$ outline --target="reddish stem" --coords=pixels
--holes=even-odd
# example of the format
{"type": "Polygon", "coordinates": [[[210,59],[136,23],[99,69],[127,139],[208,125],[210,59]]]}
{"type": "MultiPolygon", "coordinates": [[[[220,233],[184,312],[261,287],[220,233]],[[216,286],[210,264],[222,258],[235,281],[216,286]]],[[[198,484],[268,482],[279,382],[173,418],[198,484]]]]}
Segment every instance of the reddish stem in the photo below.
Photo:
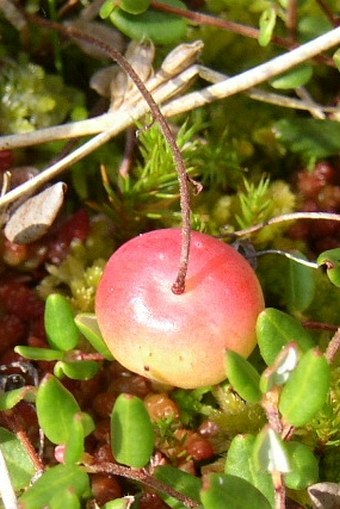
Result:
{"type": "Polygon", "coordinates": [[[159,107],[146,87],[143,82],[127,60],[120,52],[113,47],[98,39],[73,27],[61,25],[52,21],[43,19],[37,16],[24,13],[27,18],[38,24],[58,31],[72,38],[84,41],[99,48],[118,64],[122,68],[135,84],[148,105],[154,119],[158,122],[171,149],[176,167],[179,182],[180,198],[180,202],[182,217],[182,237],[181,250],[178,273],[172,288],[173,293],[178,294],[182,294],[185,290],[185,281],[187,272],[190,249],[191,231],[191,224],[190,191],[189,182],[184,161],[174,136],[167,121],[161,112],[159,107]]]}
{"type": "Polygon", "coordinates": [[[298,15],[297,0],[289,0],[287,12],[287,22],[286,24],[288,29],[290,33],[292,42],[295,44],[297,40],[297,29],[298,15]]]}
{"type": "Polygon", "coordinates": [[[99,464],[84,464],[88,473],[103,473],[123,477],[134,480],[159,492],[165,493],[170,496],[177,499],[179,501],[189,509],[195,508],[199,506],[197,502],[174,489],[171,486],[167,485],[151,476],[145,469],[135,469],[117,464],[106,462],[102,462],[99,464]]]}
{"type": "MultiPolygon", "coordinates": [[[[218,18],[214,16],[177,7],[154,0],[152,0],[151,5],[154,9],[180,16],[200,25],[207,25],[226,30],[249,38],[258,39],[260,34],[259,28],[257,28],[231,21],[218,18]]],[[[297,48],[299,45],[285,38],[279,36],[273,35],[271,41],[272,42],[277,45],[289,49],[297,48]]],[[[336,66],[332,59],[319,54],[315,59],[315,60],[333,67],[336,66]]]]}

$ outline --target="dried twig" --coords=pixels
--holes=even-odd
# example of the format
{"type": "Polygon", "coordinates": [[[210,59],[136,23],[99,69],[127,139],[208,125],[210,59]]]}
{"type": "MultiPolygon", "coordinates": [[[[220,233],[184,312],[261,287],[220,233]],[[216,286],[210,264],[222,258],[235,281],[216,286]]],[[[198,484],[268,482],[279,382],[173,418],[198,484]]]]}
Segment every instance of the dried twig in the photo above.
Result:
{"type": "Polygon", "coordinates": [[[296,212],[292,213],[283,214],[257,224],[245,229],[229,232],[227,231],[223,236],[240,237],[244,237],[256,232],[264,228],[264,227],[289,221],[293,221],[301,219],[323,220],[334,221],[340,221],[340,214],[323,212],[296,212]]]}
{"type": "MultiPolygon", "coordinates": [[[[0,138],[0,150],[42,143],[48,141],[99,133],[92,139],[61,160],[51,166],[34,178],[13,190],[0,199],[0,208],[7,205],[26,193],[35,190],[84,157],[136,122],[149,110],[148,105],[143,101],[139,101],[131,107],[129,103],[115,112],[110,111],[99,117],[72,124],[68,124],[21,135],[13,135],[0,138]]],[[[327,49],[340,42],[340,28],[337,28],[296,49],[229,79],[224,80],[202,90],[188,94],[172,101],[162,108],[162,113],[166,116],[171,116],[200,107],[211,102],[242,92],[249,91],[249,95],[254,96],[261,100],[277,100],[277,94],[270,94],[265,97],[251,87],[265,81],[327,49]]],[[[190,65],[201,47],[199,40],[192,49],[194,50],[189,59],[186,53],[179,67],[179,75],[177,67],[170,77],[161,69],[148,87],[152,92],[155,102],[161,104],[176,93],[190,80],[202,71],[202,67],[191,66],[183,71],[183,66],[190,65]]],[[[221,74],[211,73],[216,81],[221,79],[221,74]]],[[[298,104],[308,110],[312,107],[302,103],[298,104]]],[[[286,102],[282,97],[282,106],[286,102]]],[[[179,50],[176,56],[182,55],[179,50]]],[[[294,108],[296,103],[290,103],[294,108]]]]}

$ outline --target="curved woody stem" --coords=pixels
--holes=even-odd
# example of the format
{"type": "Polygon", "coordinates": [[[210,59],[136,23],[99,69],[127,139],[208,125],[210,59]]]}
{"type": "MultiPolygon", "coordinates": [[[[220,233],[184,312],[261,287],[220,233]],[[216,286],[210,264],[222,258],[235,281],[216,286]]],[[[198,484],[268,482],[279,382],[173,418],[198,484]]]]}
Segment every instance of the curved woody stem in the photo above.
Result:
{"type": "Polygon", "coordinates": [[[190,250],[191,230],[190,181],[187,175],[185,164],[180,150],[168,123],[157,104],[143,82],[127,60],[119,51],[98,39],[73,27],[65,26],[55,22],[41,18],[38,16],[25,14],[27,18],[35,23],[58,31],[69,37],[91,44],[99,48],[118,64],[132,80],[147,103],[153,117],[159,124],[168,143],[171,148],[178,176],[180,196],[180,204],[182,216],[182,237],[179,267],[176,279],[171,289],[176,294],[182,294],[185,290],[185,281],[187,272],[190,250]]]}

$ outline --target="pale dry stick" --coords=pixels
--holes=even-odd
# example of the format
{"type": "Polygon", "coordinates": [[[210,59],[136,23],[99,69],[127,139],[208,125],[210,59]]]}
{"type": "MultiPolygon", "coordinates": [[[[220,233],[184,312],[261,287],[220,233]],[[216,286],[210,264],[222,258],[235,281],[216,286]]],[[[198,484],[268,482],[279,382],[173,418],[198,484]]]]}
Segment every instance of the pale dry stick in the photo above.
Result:
{"type": "Polygon", "coordinates": [[[295,221],[301,219],[312,219],[321,220],[336,221],[340,221],[340,214],[324,212],[294,212],[280,215],[272,218],[268,220],[257,224],[248,228],[231,232],[226,232],[224,236],[238,237],[242,237],[247,236],[260,230],[267,226],[284,222],[291,221],[295,221]]]}
{"type": "MultiPolygon", "coordinates": [[[[310,112],[312,116],[318,116],[318,118],[325,118],[325,113],[336,113],[340,109],[336,107],[324,106],[314,102],[312,104],[309,97],[305,99],[300,99],[275,93],[264,91],[257,88],[253,87],[244,92],[249,98],[277,106],[310,112]]],[[[212,83],[218,83],[231,78],[229,76],[212,70],[199,64],[196,64],[198,74],[202,78],[212,83]]]]}
{"type": "Polygon", "coordinates": [[[260,65],[222,82],[210,86],[202,90],[193,92],[171,102],[171,104],[165,106],[162,111],[166,116],[170,116],[201,107],[217,100],[226,98],[237,93],[243,92],[278,75],[283,73],[294,67],[335,46],[340,43],[340,26],[308,42],[301,46],[260,65]]]}
{"type": "MultiPolygon", "coordinates": [[[[193,43],[180,45],[169,54],[164,61],[160,70],[146,84],[148,88],[158,103],[163,103],[171,97],[175,96],[197,76],[211,83],[219,83],[231,78],[226,75],[196,63],[185,69],[188,64],[190,65],[198,55],[202,47],[202,41],[196,41],[193,43]]],[[[111,110],[99,116],[81,121],[54,126],[27,133],[8,135],[0,137],[0,150],[10,149],[40,144],[53,141],[70,139],[97,134],[107,130],[115,121],[113,116],[119,116],[121,110],[111,110]]],[[[311,104],[307,101],[279,94],[263,91],[256,88],[251,88],[244,93],[252,99],[283,107],[307,111],[320,118],[325,116],[325,113],[335,113],[339,108],[320,105],[315,103],[311,104]]],[[[140,98],[138,92],[134,90],[124,105],[124,109],[132,108],[140,98]]],[[[172,116],[182,111],[172,111],[172,102],[167,105],[165,112],[166,116],[172,116]]]]}
{"type": "MultiPolygon", "coordinates": [[[[200,91],[191,93],[174,100],[162,108],[162,114],[170,116],[203,106],[212,102],[244,91],[275,76],[332,47],[340,42],[340,27],[339,27],[287,53],[238,75],[208,87],[200,91]]],[[[112,116],[104,118],[110,118],[111,124],[106,130],[60,161],[48,168],[40,174],[9,192],[6,196],[0,199],[0,207],[7,205],[25,193],[36,189],[56,176],[65,169],[101,146],[141,117],[148,111],[148,106],[144,103],[139,105],[129,112],[120,109],[112,116]]],[[[9,143],[11,136],[5,136],[0,141],[0,149],[9,148],[9,143]]],[[[183,74],[171,81],[164,86],[174,85],[173,94],[176,88],[176,80],[180,80],[182,87],[184,77],[183,74]]],[[[192,75],[196,72],[192,67],[183,72],[192,75]]],[[[161,102],[155,91],[155,102],[161,102]]],[[[58,126],[54,128],[57,132],[59,127],[63,128],[65,126],[58,126]]],[[[71,130],[76,128],[72,125],[71,130]]]]}
{"type": "MultiPolygon", "coordinates": [[[[110,130],[113,125],[116,126],[122,117],[122,127],[116,131],[114,126],[111,138],[125,129],[125,113],[130,111],[131,125],[150,109],[146,105],[140,106],[135,99],[137,94],[133,92],[131,98],[129,96],[122,107],[114,111],[111,110],[97,117],[88,119],[82,121],[54,126],[27,133],[7,135],[0,138],[0,150],[10,149],[40,144],[52,141],[74,138],[96,134],[110,130]],[[139,112],[142,107],[142,112],[139,117],[139,112]],[[134,111],[135,106],[138,110],[134,111]]],[[[202,41],[196,41],[190,45],[186,45],[186,52],[178,52],[177,48],[166,57],[165,62],[170,59],[172,53],[179,58],[173,59],[173,66],[170,70],[168,64],[165,72],[162,66],[159,72],[145,84],[149,91],[153,96],[155,101],[160,104],[180,91],[183,87],[187,86],[188,82],[196,76],[196,69],[190,67],[186,69],[187,64],[191,65],[193,61],[197,58],[202,48],[202,41]]],[[[138,98],[140,100],[140,94],[138,98]]]]}
{"type": "Polygon", "coordinates": [[[254,255],[255,258],[265,255],[272,254],[284,256],[284,257],[293,261],[300,264],[313,269],[318,269],[319,265],[315,262],[310,261],[299,257],[289,252],[281,250],[275,249],[268,249],[261,251],[257,251],[254,255]]]}
{"type": "MultiPolygon", "coordinates": [[[[106,126],[105,130],[96,136],[63,158],[44,170],[36,176],[10,191],[0,198],[0,208],[8,205],[26,193],[34,191],[51,180],[56,177],[67,168],[74,164],[100,147],[112,138],[132,125],[150,110],[146,102],[142,101],[130,110],[123,108],[118,110],[113,114],[106,113],[103,120],[106,126]]],[[[172,95],[178,88],[178,78],[167,83],[160,90],[155,92],[154,97],[155,101],[162,102],[168,95],[172,95]]],[[[60,137],[52,139],[63,139],[61,128],[66,126],[56,126],[54,129],[54,134],[60,137]]],[[[186,81],[192,74],[192,67],[185,72],[184,78],[186,81]]],[[[4,148],[0,138],[0,150],[4,148]]],[[[50,133],[48,133],[48,141],[51,141],[50,133]]],[[[24,136],[20,141],[25,142],[24,136]]],[[[18,146],[27,146],[24,143],[18,146]]],[[[7,139],[11,137],[6,136],[7,139]]],[[[47,140],[45,139],[40,143],[47,140]]]]}

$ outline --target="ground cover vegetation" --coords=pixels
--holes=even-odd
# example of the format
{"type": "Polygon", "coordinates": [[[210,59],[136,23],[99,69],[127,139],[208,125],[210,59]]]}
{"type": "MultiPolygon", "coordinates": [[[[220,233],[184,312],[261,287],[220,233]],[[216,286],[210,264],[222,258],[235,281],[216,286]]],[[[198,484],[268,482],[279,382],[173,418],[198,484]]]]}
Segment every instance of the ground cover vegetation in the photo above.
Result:
{"type": "Polygon", "coordinates": [[[81,508],[130,509],[328,509],[340,507],[340,253],[339,0],[161,0],[33,0],[14,2],[0,1],[0,176],[1,180],[0,297],[0,505],[6,509],[81,508]]]}

